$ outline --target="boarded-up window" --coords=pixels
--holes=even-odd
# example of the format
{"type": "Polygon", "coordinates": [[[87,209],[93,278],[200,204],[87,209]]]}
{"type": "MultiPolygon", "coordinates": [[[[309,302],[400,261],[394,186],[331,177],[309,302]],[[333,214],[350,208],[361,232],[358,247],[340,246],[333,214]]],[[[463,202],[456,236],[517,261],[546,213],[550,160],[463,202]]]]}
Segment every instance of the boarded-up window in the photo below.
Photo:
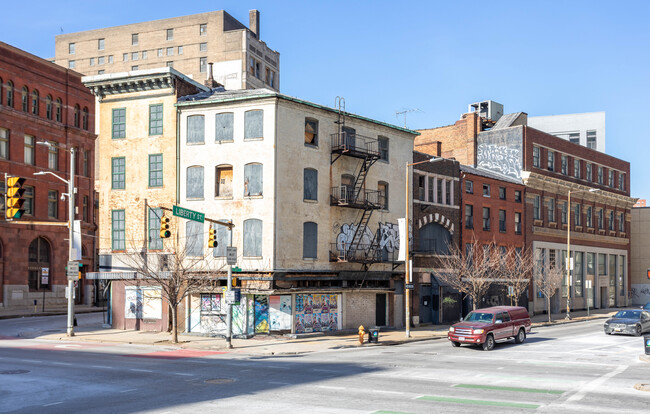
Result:
{"type": "Polygon", "coordinates": [[[195,221],[188,220],[186,223],[186,256],[203,256],[203,224],[195,221]]]}
{"type": "Polygon", "coordinates": [[[246,164],[244,170],[244,196],[262,196],[263,178],[263,171],[262,164],[256,163],[246,164]]]}
{"type": "Polygon", "coordinates": [[[318,146],[318,121],[314,119],[305,118],[305,144],[309,145],[318,146]]]}
{"type": "Polygon", "coordinates": [[[309,168],[304,168],[304,200],[317,200],[318,182],[318,174],[317,170],[309,168]]]}
{"type": "MultiPolygon", "coordinates": [[[[216,228],[218,246],[213,249],[213,257],[226,257],[227,253],[227,247],[232,245],[232,232],[225,226],[221,225],[217,225],[216,228]]],[[[231,222],[231,219],[219,219],[219,221],[224,222],[231,222]]]]}
{"type": "Polygon", "coordinates": [[[244,220],[244,222],[243,256],[248,257],[262,257],[262,221],[257,219],[244,220]]]}
{"type": "Polygon", "coordinates": [[[187,144],[200,144],[204,143],[204,131],[205,129],[204,116],[202,115],[187,116],[187,144]]]}
{"type": "Polygon", "coordinates": [[[381,205],[383,209],[388,210],[388,183],[381,181],[378,184],[378,190],[379,194],[378,201],[380,205],[381,205]]]}
{"type": "Polygon", "coordinates": [[[216,166],[216,180],[215,197],[232,197],[232,186],[233,170],[232,166],[227,165],[223,166],[216,166]]]}
{"type": "Polygon", "coordinates": [[[317,223],[311,222],[305,222],[303,225],[303,258],[317,258],[317,223]]]}
{"type": "Polygon", "coordinates": [[[215,142],[224,142],[233,141],[233,131],[234,113],[218,113],[215,117],[215,142]]]}
{"type": "Polygon", "coordinates": [[[245,112],[245,134],[244,138],[247,139],[263,138],[263,110],[254,110],[245,112]]]}
{"type": "Polygon", "coordinates": [[[202,166],[192,166],[187,168],[186,185],[186,198],[204,198],[204,172],[202,166]]]}

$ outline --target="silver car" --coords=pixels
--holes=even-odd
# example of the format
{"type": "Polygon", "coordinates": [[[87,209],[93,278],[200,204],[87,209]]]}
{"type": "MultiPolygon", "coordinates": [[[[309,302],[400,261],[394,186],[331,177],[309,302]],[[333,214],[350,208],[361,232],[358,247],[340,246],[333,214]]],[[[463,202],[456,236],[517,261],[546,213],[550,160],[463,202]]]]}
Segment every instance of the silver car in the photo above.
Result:
{"type": "Polygon", "coordinates": [[[620,310],[613,317],[607,320],[604,325],[604,332],[607,334],[617,333],[634,335],[639,337],[642,333],[650,331],[650,313],[643,310],[620,310]]]}

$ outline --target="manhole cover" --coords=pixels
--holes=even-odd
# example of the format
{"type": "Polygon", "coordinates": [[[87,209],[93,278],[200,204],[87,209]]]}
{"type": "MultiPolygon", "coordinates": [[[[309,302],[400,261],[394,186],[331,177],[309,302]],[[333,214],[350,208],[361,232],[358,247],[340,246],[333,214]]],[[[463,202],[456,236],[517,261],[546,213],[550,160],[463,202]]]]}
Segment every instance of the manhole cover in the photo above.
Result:
{"type": "Polygon", "coordinates": [[[22,374],[28,373],[31,371],[27,370],[24,370],[21,369],[17,370],[8,370],[0,371],[0,374],[3,375],[22,374]]]}
{"type": "Polygon", "coordinates": [[[640,383],[639,384],[635,384],[634,388],[641,391],[650,391],[650,384],[646,384],[640,383]]]}
{"type": "Polygon", "coordinates": [[[214,384],[225,384],[234,382],[234,379],[230,378],[213,378],[215,379],[211,379],[205,380],[205,383],[214,384]]]}

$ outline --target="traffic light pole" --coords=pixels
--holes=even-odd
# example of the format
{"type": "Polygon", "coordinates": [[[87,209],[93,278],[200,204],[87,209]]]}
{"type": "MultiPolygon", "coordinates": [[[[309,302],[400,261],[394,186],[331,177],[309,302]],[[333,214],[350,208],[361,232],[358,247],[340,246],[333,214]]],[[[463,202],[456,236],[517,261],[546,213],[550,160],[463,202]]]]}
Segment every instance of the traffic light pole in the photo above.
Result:
{"type": "MultiPolygon", "coordinates": [[[[70,148],[70,177],[68,181],[68,189],[69,201],[68,205],[69,209],[68,215],[69,219],[69,239],[68,262],[74,261],[76,259],[73,255],[73,231],[75,202],[74,184],[75,166],[75,155],[74,148],[70,148]]],[[[74,280],[68,277],[68,303],[67,326],[67,336],[74,336],[74,297],[73,299],[74,280]]]]}
{"type": "MultiPolygon", "coordinates": [[[[227,333],[226,340],[227,348],[232,349],[233,347],[231,342],[232,334],[232,308],[233,304],[231,302],[227,304],[227,313],[226,317],[227,321],[227,333]]],[[[232,265],[228,265],[227,289],[228,292],[230,292],[232,288],[232,265]]]]}

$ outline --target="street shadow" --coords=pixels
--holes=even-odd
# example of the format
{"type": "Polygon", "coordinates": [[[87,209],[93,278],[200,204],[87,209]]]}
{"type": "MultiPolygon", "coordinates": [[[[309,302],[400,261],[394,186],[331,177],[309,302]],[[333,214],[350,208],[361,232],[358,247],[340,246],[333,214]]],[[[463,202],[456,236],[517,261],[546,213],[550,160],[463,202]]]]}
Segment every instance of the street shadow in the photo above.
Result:
{"type": "MultiPolygon", "coordinates": [[[[127,413],[165,411],[191,404],[213,401],[216,405],[223,399],[268,392],[279,393],[282,389],[350,378],[367,373],[384,371],[381,367],[369,368],[356,363],[342,362],[323,362],[297,355],[292,356],[243,358],[236,354],[172,358],[152,356],[163,352],[157,350],[140,354],[106,353],[90,349],[97,345],[85,343],[73,351],[65,348],[56,348],[57,344],[40,344],[36,347],[28,345],[22,347],[13,340],[0,345],[3,354],[2,371],[21,371],[4,387],[3,405],[16,413],[30,413],[42,411],[47,404],[47,413],[63,413],[78,412],[80,407],[92,413],[127,413]]],[[[318,392],[304,394],[302,404],[320,404],[318,392]]],[[[141,348],[134,352],[144,352],[141,348]]]]}

